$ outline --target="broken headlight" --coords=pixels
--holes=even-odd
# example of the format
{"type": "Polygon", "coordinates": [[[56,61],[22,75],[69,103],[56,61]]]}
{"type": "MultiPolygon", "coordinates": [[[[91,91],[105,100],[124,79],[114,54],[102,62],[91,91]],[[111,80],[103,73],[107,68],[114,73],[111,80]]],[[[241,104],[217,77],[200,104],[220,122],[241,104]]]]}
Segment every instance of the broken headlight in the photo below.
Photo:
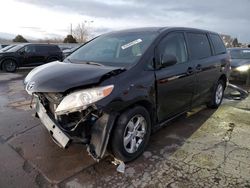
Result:
{"type": "Polygon", "coordinates": [[[100,87],[82,90],[75,92],[72,93],[66,96],[61,102],[58,106],[55,112],[58,115],[69,113],[77,111],[86,109],[88,106],[110,95],[114,87],[113,85],[109,85],[109,86],[100,87]]]}

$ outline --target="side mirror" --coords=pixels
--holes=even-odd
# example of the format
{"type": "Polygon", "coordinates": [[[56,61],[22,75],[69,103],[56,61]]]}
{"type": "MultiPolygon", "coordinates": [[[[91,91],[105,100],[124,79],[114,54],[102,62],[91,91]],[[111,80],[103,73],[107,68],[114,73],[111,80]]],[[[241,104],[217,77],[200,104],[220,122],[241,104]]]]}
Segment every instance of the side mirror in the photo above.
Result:
{"type": "Polygon", "coordinates": [[[173,65],[177,63],[177,59],[176,56],[168,54],[163,54],[161,58],[161,66],[164,67],[170,66],[173,65]]]}

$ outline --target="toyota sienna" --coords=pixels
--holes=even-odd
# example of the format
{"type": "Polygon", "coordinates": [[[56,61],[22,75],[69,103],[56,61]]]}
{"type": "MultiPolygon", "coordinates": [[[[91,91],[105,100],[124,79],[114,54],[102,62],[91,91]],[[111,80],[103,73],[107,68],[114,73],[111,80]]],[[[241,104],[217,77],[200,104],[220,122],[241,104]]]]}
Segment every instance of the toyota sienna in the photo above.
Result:
{"type": "Polygon", "coordinates": [[[224,90],[227,84],[230,68],[230,58],[220,37],[217,33],[198,29],[170,27],[158,28],[140,28],[113,32],[96,37],[75,51],[62,62],[54,62],[37,67],[30,72],[25,79],[26,90],[35,100],[36,113],[57,144],[64,148],[75,142],[85,144],[88,151],[95,160],[101,159],[107,150],[117,159],[127,162],[136,158],[144,151],[149,141],[151,132],[161,127],[171,120],[185,113],[195,106],[205,104],[211,108],[218,108],[222,101],[224,90]]]}

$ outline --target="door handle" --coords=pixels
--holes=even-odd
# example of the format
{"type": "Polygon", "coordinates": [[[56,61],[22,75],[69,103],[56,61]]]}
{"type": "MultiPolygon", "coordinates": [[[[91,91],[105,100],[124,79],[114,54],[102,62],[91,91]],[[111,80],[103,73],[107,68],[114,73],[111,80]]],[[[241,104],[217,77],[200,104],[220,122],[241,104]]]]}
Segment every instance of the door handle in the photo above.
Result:
{"type": "Polygon", "coordinates": [[[202,67],[201,64],[198,64],[196,67],[196,71],[198,72],[202,71],[202,67]]]}
{"type": "Polygon", "coordinates": [[[186,74],[188,75],[192,75],[194,73],[194,69],[192,67],[188,67],[186,74]]]}

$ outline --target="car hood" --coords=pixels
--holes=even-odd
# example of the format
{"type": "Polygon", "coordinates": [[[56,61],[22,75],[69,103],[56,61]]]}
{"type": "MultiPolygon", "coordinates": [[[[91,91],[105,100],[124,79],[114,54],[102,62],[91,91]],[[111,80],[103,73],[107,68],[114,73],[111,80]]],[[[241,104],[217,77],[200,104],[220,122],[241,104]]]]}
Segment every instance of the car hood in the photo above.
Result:
{"type": "Polygon", "coordinates": [[[64,92],[69,89],[78,87],[86,85],[98,83],[104,75],[106,75],[109,73],[116,73],[121,72],[122,69],[117,67],[104,66],[100,66],[85,64],[78,64],[68,63],[56,61],[56,62],[49,63],[38,67],[32,70],[27,76],[24,81],[25,86],[26,84],[26,89],[28,93],[39,92],[64,92]]]}
{"type": "Polygon", "coordinates": [[[231,67],[234,68],[247,64],[250,64],[250,59],[232,59],[231,63],[231,67]]]}

